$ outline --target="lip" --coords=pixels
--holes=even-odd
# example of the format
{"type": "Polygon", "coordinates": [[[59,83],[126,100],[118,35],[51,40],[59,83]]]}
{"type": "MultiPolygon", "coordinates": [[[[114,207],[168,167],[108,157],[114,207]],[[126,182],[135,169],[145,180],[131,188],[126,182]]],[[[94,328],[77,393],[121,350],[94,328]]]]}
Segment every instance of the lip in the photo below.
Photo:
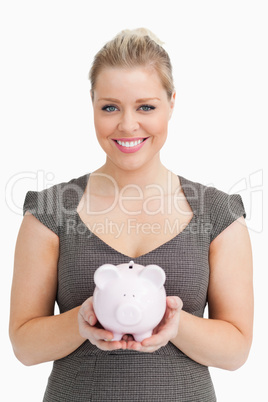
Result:
{"type": "Polygon", "coordinates": [[[114,142],[117,147],[121,152],[126,153],[132,153],[136,152],[140,149],[142,148],[146,141],[149,137],[138,137],[132,138],[132,137],[130,138],[119,138],[113,139],[114,142]],[[139,144],[135,146],[130,147],[126,147],[121,145],[116,142],[119,141],[129,142],[133,141],[137,141],[139,140],[144,140],[139,144]]]}
{"type": "Polygon", "coordinates": [[[124,137],[122,138],[113,138],[114,141],[124,141],[128,142],[141,140],[143,139],[147,139],[148,137],[124,137]]]}

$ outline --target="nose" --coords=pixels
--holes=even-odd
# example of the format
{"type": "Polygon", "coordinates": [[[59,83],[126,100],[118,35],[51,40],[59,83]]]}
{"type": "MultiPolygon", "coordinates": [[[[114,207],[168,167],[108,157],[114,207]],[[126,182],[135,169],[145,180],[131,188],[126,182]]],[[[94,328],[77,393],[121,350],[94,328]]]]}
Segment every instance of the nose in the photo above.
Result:
{"type": "Polygon", "coordinates": [[[139,127],[139,123],[135,114],[129,111],[124,111],[126,112],[122,113],[118,126],[119,131],[123,132],[127,134],[131,134],[136,131],[139,127]]]}
{"type": "Polygon", "coordinates": [[[128,303],[126,304],[122,304],[117,308],[116,313],[116,318],[120,324],[127,325],[135,325],[139,323],[141,321],[142,315],[140,308],[138,306],[128,303]]]}

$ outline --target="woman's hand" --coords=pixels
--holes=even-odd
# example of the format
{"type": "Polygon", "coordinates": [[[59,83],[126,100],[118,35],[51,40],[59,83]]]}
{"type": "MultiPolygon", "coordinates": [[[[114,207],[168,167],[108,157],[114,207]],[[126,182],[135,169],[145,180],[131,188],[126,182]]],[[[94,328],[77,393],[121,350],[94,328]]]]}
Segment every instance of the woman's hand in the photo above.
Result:
{"type": "Polygon", "coordinates": [[[151,353],[166,345],[170,340],[174,339],[177,335],[179,326],[180,314],[183,304],[182,300],[176,296],[170,296],[166,298],[167,305],[165,314],[162,320],[154,330],[152,336],[143,340],[141,343],[134,341],[131,336],[126,335],[122,338],[126,341],[126,348],[138,351],[143,352],[151,353]]]}
{"type": "Polygon", "coordinates": [[[126,344],[125,340],[117,341],[112,341],[113,337],[113,333],[102,328],[99,324],[93,308],[93,297],[90,297],[83,303],[79,311],[78,316],[79,332],[82,337],[89,340],[92,344],[96,346],[100,349],[105,351],[109,351],[119,349],[126,349],[126,344]]]}

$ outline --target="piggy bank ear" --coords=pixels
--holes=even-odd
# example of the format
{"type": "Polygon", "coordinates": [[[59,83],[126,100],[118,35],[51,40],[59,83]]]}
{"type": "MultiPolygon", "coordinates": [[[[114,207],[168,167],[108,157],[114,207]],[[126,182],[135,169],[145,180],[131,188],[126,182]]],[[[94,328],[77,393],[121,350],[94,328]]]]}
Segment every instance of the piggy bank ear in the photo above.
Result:
{"type": "Polygon", "coordinates": [[[140,273],[139,275],[140,277],[148,280],[154,284],[159,289],[164,285],[166,277],[164,270],[160,267],[156,265],[147,265],[140,273]]]}
{"type": "Polygon", "coordinates": [[[115,265],[109,264],[104,264],[97,269],[94,274],[94,281],[97,287],[101,289],[102,289],[112,280],[120,277],[120,274],[118,270],[115,265]]]}

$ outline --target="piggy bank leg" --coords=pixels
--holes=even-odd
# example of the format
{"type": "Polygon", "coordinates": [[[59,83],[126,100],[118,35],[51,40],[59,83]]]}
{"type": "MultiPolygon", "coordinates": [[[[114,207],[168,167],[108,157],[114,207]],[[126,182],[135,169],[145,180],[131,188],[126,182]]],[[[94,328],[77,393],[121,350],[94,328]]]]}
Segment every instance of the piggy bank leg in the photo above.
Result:
{"type": "Polygon", "coordinates": [[[122,338],[123,334],[121,333],[117,333],[113,332],[114,337],[113,337],[112,341],[120,341],[122,338]]]}
{"type": "Polygon", "coordinates": [[[135,340],[135,341],[140,342],[141,342],[145,339],[150,337],[152,334],[152,330],[141,334],[133,334],[133,336],[135,340]]]}

